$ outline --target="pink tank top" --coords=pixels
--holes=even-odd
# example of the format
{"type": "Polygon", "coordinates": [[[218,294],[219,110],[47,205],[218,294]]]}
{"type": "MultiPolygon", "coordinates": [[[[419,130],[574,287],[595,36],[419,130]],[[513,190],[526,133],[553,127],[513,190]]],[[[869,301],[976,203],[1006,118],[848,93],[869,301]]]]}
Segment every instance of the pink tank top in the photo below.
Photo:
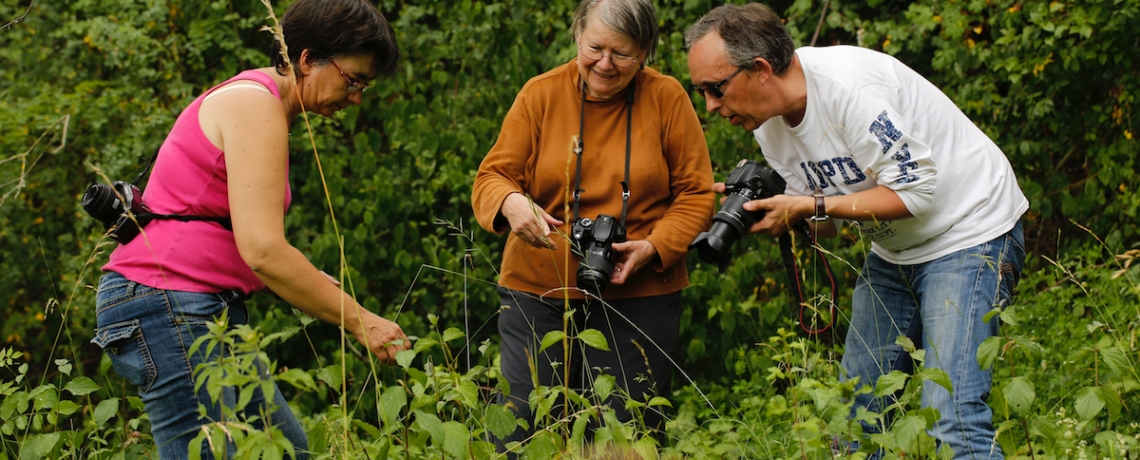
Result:
{"type": "MultiPolygon", "coordinates": [[[[248,295],[265,287],[239,255],[233,232],[214,222],[156,219],[144,227],[146,238],[141,235],[114,250],[103,270],[116,272],[135,282],[162,289],[207,293],[235,290],[248,295]]],[[[236,80],[252,80],[266,86],[275,97],[280,97],[276,83],[270,76],[250,69],[212,88],[193,101],[179,116],[161,147],[143,194],[143,200],[153,213],[221,217],[230,217],[226,168],[224,152],[215,147],[204,134],[199,123],[199,108],[205,97],[219,87],[236,80]]],[[[291,201],[291,192],[287,183],[285,205],[286,211],[291,201]]]]}

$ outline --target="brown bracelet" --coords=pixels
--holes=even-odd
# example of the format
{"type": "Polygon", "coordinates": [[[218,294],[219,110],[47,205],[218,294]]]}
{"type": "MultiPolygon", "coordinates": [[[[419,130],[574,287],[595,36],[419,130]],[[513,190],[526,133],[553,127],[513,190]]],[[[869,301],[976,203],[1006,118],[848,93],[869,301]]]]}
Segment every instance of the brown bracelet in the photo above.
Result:
{"type": "Polygon", "coordinates": [[[813,196],[815,200],[815,214],[809,219],[811,222],[818,223],[830,221],[830,216],[826,213],[825,200],[825,196],[822,190],[817,188],[818,189],[813,190],[813,196]]]}

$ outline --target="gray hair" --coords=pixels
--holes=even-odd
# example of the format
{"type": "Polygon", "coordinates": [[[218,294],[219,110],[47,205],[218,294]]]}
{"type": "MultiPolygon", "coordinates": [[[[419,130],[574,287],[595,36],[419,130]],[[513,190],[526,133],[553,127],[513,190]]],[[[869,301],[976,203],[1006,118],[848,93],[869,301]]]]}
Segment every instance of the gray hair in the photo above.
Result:
{"type": "Polygon", "coordinates": [[[658,39],[658,30],[656,10],[651,0],[583,0],[579,4],[575,12],[570,32],[576,42],[586,27],[588,21],[596,19],[609,28],[627,36],[638,45],[641,50],[646,52],[646,60],[652,60],[655,56],[658,39]]]}
{"type": "Polygon", "coordinates": [[[783,75],[791,64],[795,49],[791,36],[778,15],[770,8],[760,3],[751,3],[746,5],[723,5],[707,13],[686,31],[684,39],[684,49],[689,50],[694,43],[711,32],[715,32],[724,40],[730,64],[742,68],[752,68],[755,57],[759,57],[768,61],[776,75],[783,75]]]}

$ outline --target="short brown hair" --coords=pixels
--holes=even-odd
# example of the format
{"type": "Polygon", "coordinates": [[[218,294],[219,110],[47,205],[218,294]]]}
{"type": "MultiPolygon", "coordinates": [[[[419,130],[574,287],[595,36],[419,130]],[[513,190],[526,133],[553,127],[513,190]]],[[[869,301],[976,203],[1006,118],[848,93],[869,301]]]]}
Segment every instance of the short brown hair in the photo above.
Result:
{"type": "Polygon", "coordinates": [[[287,9],[282,22],[282,29],[288,51],[288,64],[280,51],[280,44],[275,40],[272,49],[272,65],[283,75],[291,62],[295,72],[299,72],[298,67],[301,54],[307,48],[313,60],[322,61],[360,52],[372,54],[374,58],[373,63],[377,76],[389,77],[395,74],[400,54],[395,38],[395,31],[374,4],[364,0],[298,0],[287,9]]]}

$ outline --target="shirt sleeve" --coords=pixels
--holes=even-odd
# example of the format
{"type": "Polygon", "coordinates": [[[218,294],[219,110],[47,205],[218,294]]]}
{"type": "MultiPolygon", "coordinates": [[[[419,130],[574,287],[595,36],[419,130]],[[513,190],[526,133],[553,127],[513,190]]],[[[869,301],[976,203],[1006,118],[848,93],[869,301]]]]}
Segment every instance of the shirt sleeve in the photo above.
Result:
{"type": "Polygon", "coordinates": [[[858,164],[870,165],[865,173],[880,185],[884,185],[896,192],[911,214],[916,217],[924,217],[932,210],[937,179],[937,166],[932,157],[931,149],[926,140],[915,137],[909,130],[909,122],[884,98],[869,93],[859,93],[848,108],[848,122],[845,131],[849,137],[848,143],[858,164]]]}
{"type": "Polygon", "coordinates": [[[713,177],[711,162],[703,129],[689,98],[678,82],[672,80],[665,90],[662,103],[664,120],[664,153],[669,169],[669,185],[673,201],[663,216],[655,225],[647,240],[653,244],[658,253],[661,265],[653,268],[660,271],[682,261],[688,251],[688,246],[700,232],[706,230],[715,208],[715,195],[712,191],[713,177]]]}
{"type": "Polygon", "coordinates": [[[526,86],[515,99],[505,118],[497,141],[480,164],[473,186],[471,200],[477,222],[486,230],[499,234],[509,231],[509,224],[500,212],[503,201],[512,192],[522,193],[527,189],[526,178],[526,166],[535,149],[537,136],[537,124],[527,104],[526,86]]]}

